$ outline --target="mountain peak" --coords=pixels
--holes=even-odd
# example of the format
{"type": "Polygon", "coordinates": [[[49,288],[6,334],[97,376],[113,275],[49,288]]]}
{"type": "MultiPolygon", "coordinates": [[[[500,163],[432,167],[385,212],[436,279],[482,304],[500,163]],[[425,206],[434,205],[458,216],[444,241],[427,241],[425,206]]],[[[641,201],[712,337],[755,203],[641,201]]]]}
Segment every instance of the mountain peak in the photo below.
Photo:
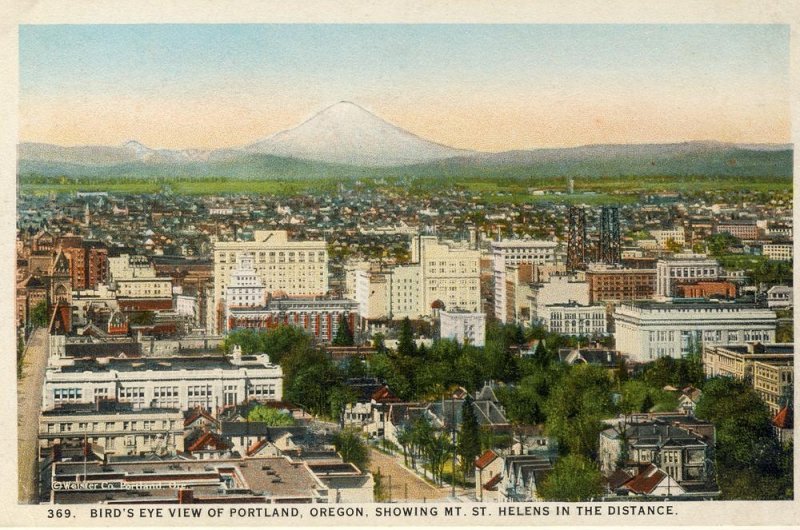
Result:
{"type": "Polygon", "coordinates": [[[246,147],[249,151],[280,156],[342,164],[375,166],[408,165],[433,161],[473,153],[456,149],[426,140],[386,121],[354,102],[343,100],[328,106],[294,128],[279,132],[246,147]]]}

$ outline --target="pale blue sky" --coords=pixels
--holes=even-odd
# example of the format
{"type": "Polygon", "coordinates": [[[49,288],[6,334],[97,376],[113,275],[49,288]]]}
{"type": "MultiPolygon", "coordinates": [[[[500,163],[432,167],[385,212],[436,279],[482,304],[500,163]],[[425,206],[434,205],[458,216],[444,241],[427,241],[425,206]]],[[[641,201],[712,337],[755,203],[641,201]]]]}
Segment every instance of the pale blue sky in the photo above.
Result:
{"type": "Polygon", "coordinates": [[[543,145],[549,140],[559,144],[592,143],[609,135],[609,141],[653,141],[725,138],[733,133],[741,141],[788,141],[789,28],[781,25],[346,25],[66,25],[20,26],[21,139],[62,143],[110,143],[133,137],[171,147],[216,147],[254,139],[288,126],[337,100],[350,99],[417,133],[457,146],[496,150],[543,145]],[[635,123],[640,120],[661,119],[658,128],[635,123]],[[158,119],[179,121],[169,126],[158,119]]]}

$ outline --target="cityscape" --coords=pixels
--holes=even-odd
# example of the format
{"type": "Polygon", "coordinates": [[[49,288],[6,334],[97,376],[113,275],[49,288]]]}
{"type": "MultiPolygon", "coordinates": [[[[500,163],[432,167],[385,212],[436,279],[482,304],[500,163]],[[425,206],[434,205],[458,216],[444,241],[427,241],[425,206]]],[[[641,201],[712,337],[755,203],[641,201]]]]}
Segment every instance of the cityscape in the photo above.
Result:
{"type": "MultiPolygon", "coordinates": [[[[623,502],[793,499],[793,147],[783,135],[709,139],[656,137],[526,149],[466,143],[471,132],[432,138],[430,124],[416,128],[382,116],[378,101],[320,101],[261,139],[202,148],[95,137],[67,141],[23,125],[17,160],[16,294],[19,504],[262,504],[623,502]]],[[[44,74],[24,69],[56,34],[73,30],[30,26],[22,32],[22,87],[36,94],[44,74]]],[[[725,38],[772,38],[772,30],[744,27],[725,38]]],[[[387,39],[423,38],[412,29],[389,28],[387,39]]],[[[268,507],[277,515],[292,516],[292,507],[268,507]]],[[[292,29],[321,35],[339,29],[292,29]]]]}

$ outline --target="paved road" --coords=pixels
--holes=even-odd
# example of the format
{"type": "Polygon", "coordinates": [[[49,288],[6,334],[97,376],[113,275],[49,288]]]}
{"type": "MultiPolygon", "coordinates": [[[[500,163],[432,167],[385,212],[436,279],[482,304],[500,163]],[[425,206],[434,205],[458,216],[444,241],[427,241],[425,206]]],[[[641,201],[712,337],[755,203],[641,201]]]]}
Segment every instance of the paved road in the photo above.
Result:
{"type": "Polygon", "coordinates": [[[22,377],[18,382],[18,465],[19,479],[18,483],[19,501],[26,504],[38,503],[38,472],[37,453],[38,443],[37,438],[38,422],[41,406],[41,399],[43,383],[47,359],[47,334],[45,329],[37,329],[32,335],[27,345],[24,358],[22,377]]]}
{"type": "Polygon", "coordinates": [[[370,470],[373,474],[380,470],[384,487],[388,493],[389,484],[391,481],[391,502],[416,502],[436,500],[442,501],[450,495],[450,487],[439,488],[432,485],[413,472],[402,465],[402,455],[398,458],[383,453],[370,447],[370,470]]]}

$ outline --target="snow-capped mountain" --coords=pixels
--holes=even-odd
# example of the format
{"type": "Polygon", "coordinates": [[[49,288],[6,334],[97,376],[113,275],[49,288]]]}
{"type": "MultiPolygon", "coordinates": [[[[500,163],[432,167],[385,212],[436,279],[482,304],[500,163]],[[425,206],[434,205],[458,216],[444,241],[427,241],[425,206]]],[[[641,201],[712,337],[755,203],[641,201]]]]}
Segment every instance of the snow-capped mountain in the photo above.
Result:
{"type": "Polygon", "coordinates": [[[470,155],[475,152],[456,149],[421,138],[376,116],[355,103],[342,101],[319,112],[296,127],[276,133],[245,148],[249,152],[333,163],[363,166],[398,166],[429,162],[453,157],[470,155]]]}

